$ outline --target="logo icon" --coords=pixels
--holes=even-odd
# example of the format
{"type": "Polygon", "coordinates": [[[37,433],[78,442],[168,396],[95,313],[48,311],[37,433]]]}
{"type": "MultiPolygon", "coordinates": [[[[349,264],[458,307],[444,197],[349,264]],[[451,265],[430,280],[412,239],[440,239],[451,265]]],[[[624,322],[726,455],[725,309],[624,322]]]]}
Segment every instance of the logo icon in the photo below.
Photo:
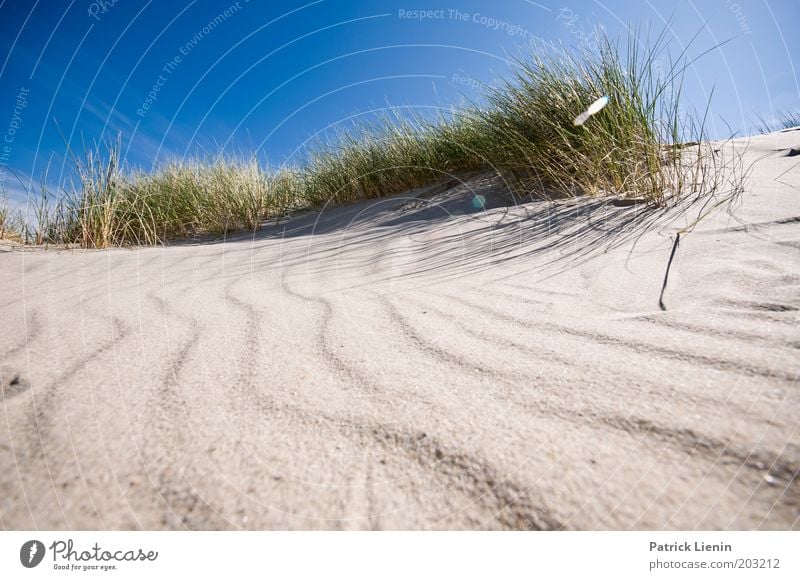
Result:
{"type": "Polygon", "coordinates": [[[37,540],[29,540],[23,544],[20,550],[20,560],[23,566],[27,568],[33,568],[40,564],[45,554],[45,547],[43,543],[37,540]]]}

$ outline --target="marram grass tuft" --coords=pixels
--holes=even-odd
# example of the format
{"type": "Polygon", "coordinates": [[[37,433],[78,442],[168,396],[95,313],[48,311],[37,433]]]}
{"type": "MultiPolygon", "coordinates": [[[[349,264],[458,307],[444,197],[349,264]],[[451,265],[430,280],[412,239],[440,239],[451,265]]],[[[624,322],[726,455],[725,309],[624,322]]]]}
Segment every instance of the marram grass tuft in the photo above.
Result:
{"type": "Polygon", "coordinates": [[[497,172],[518,197],[593,195],[636,198],[657,206],[673,205],[689,194],[713,193],[733,183],[732,193],[739,185],[724,177],[725,162],[707,142],[702,115],[686,112],[681,105],[681,91],[687,60],[661,62],[667,55],[662,34],[650,45],[634,33],[623,48],[600,33],[591,48],[572,49],[545,47],[517,65],[512,79],[487,91],[484,104],[466,106],[433,119],[397,114],[341,132],[331,142],[316,142],[303,165],[269,171],[250,160],[225,158],[169,163],[149,172],[124,172],[120,166],[118,142],[103,150],[96,146],[75,162],[78,184],[40,212],[33,241],[76,245],[94,248],[134,244],[154,244],[195,235],[257,229],[267,219],[295,211],[396,194],[446,178],[478,170],[497,172]],[[574,120],[603,96],[607,104],[577,126],[574,120]]]}

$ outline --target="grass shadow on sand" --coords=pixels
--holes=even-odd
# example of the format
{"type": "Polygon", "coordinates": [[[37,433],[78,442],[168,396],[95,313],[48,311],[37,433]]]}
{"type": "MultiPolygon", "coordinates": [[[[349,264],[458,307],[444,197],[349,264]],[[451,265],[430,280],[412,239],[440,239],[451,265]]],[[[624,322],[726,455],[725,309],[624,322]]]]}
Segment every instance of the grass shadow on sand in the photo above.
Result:
{"type": "Polygon", "coordinates": [[[530,197],[521,200],[494,175],[483,173],[443,182],[449,189],[442,190],[442,183],[399,195],[301,214],[278,223],[270,222],[256,232],[194,240],[191,244],[226,244],[225,252],[257,254],[267,241],[281,243],[281,267],[289,268],[304,265],[307,274],[346,273],[349,268],[366,268],[380,262],[390,268],[375,268],[376,276],[349,287],[390,281],[439,280],[490,269],[511,261],[546,255],[532,267],[549,270],[554,274],[578,265],[595,256],[629,244],[633,252],[640,237],[654,230],[663,232],[665,239],[673,237],[676,230],[687,225],[694,214],[715,203],[713,195],[687,197],[678,205],[668,208],[658,208],[645,204],[618,204],[614,198],[583,197],[552,200],[530,197]]]}

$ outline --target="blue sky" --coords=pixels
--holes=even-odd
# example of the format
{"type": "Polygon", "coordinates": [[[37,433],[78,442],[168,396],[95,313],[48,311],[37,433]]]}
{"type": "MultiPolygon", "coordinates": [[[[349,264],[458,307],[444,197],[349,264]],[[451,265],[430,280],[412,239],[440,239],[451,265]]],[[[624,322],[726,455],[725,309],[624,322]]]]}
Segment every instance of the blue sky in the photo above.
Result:
{"type": "Polygon", "coordinates": [[[672,52],[679,53],[699,31],[687,54],[694,56],[727,41],[695,63],[687,74],[686,96],[690,104],[703,108],[712,89],[711,131],[720,138],[733,131],[748,132],[757,113],[769,119],[782,109],[800,110],[800,37],[794,29],[800,21],[800,4],[795,0],[685,1],[681,2],[560,0],[556,2],[451,0],[347,2],[339,0],[284,2],[190,0],[186,3],[124,0],[2,1],[0,7],[0,170],[5,188],[16,200],[22,197],[19,181],[46,179],[52,185],[70,179],[69,149],[80,155],[88,144],[121,135],[126,163],[146,168],[169,159],[222,152],[256,154],[263,162],[277,165],[300,160],[310,137],[385,107],[398,106],[430,112],[481,97],[480,85],[509,75],[511,58],[523,56],[538,41],[577,45],[599,24],[612,35],[623,35],[632,23],[659,31],[670,21],[668,35],[672,52]]]}

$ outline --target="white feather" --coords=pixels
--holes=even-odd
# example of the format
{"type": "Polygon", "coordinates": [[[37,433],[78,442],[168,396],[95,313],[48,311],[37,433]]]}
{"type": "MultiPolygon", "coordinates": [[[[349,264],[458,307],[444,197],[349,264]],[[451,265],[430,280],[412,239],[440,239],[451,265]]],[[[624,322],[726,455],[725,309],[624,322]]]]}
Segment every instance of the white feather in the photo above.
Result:
{"type": "Polygon", "coordinates": [[[587,121],[590,116],[591,115],[587,112],[583,112],[574,119],[573,123],[575,126],[579,126],[583,124],[587,121]]]}
{"type": "Polygon", "coordinates": [[[579,126],[585,123],[589,118],[591,116],[597,113],[601,110],[609,103],[609,96],[603,96],[591,104],[587,109],[587,110],[576,117],[573,122],[574,126],[579,126]]]}
{"type": "Polygon", "coordinates": [[[586,111],[589,115],[593,115],[597,113],[601,110],[608,104],[609,100],[609,96],[603,96],[591,104],[586,111]]]}

